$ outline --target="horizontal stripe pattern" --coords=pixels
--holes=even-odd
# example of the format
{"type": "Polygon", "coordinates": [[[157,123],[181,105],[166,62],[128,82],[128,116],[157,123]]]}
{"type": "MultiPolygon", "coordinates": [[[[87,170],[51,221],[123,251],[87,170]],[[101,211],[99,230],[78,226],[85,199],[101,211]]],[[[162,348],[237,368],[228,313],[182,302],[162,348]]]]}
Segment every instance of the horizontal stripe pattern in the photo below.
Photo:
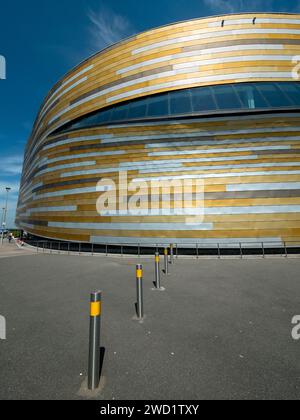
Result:
{"type": "Polygon", "coordinates": [[[17,214],[17,224],[32,233],[48,238],[97,243],[166,244],[171,242],[212,246],[216,243],[235,247],[240,241],[254,247],[256,243],[269,242],[281,245],[287,240],[300,240],[300,116],[296,109],[292,112],[284,110],[238,116],[214,115],[183,117],[166,121],[138,121],[70,131],[63,134],[56,130],[84,115],[127,100],[179,89],[233,83],[272,81],[294,81],[293,70],[300,55],[300,19],[298,15],[246,14],[195,20],[160,28],[138,35],[105,50],[87,60],[71,71],[51,89],[40,109],[26,151],[17,214]],[[191,180],[203,182],[204,195],[199,198],[194,183],[185,195],[187,201],[185,209],[180,208],[182,196],[177,190],[168,204],[169,195],[167,191],[160,191],[150,195],[151,181],[185,181],[187,185],[191,180]],[[116,183],[116,209],[107,209],[97,214],[97,199],[112,188],[97,183],[107,178],[116,183]],[[118,178],[126,171],[133,193],[139,194],[139,208],[130,211],[125,207],[124,185],[118,185],[118,178]],[[149,200],[153,200],[154,208],[148,210],[149,200]]]}
{"type": "Polygon", "coordinates": [[[158,29],[132,38],[105,50],[78,66],[56,85],[45,100],[35,124],[29,148],[37,137],[49,132],[45,127],[49,126],[51,131],[67,122],[84,114],[83,106],[92,111],[137,95],[141,96],[160,92],[164,90],[191,87],[195,84],[203,84],[272,79],[293,80],[293,57],[299,55],[300,41],[300,30],[299,19],[294,19],[293,27],[288,23],[291,19],[287,14],[274,18],[263,18],[259,14],[248,14],[236,28],[220,27],[220,18],[199,19],[190,25],[175,24],[163,29],[158,29]],[[246,59],[252,65],[251,72],[247,71],[250,65],[242,66],[246,59]],[[184,61],[190,59],[189,68],[186,74],[184,61]],[[255,18],[262,22],[255,25],[249,24],[255,18]],[[214,66],[213,72],[204,66],[214,66]],[[263,71],[267,64],[268,69],[263,71]],[[282,24],[278,27],[279,20],[282,24]]]}

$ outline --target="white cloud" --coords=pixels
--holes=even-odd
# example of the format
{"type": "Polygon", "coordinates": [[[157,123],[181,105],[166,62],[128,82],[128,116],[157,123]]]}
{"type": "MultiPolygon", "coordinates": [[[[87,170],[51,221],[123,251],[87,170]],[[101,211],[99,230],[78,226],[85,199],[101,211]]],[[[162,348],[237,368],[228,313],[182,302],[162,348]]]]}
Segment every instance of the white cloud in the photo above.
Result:
{"type": "Polygon", "coordinates": [[[103,7],[97,11],[89,9],[88,13],[88,17],[90,22],[90,31],[92,38],[92,48],[98,51],[123,39],[133,34],[135,31],[130,22],[125,16],[122,16],[115,13],[111,10],[103,7]]]}
{"type": "Polygon", "coordinates": [[[21,155],[14,155],[3,157],[0,160],[0,172],[1,176],[14,176],[21,175],[23,162],[23,154],[21,155]]]}

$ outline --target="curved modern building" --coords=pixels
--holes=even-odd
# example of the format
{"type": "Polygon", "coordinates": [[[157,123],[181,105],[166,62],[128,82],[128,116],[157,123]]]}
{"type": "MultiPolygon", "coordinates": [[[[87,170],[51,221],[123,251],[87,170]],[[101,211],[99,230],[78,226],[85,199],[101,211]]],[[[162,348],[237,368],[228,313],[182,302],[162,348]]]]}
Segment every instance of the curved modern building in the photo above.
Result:
{"type": "Polygon", "coordinates": [[[300,15],[280,14],[243,14],[192,20],[155,29],[132,37],[100,52],[74,68],[51,89],[39,111],[26,150],[16,223],[23,229],[39,237],[90,243],[193,244],[236,244],[240,242],[267,242],[300,241],[300,15]],[[141,186],[140,211],[133,214],[124,210],[124,195],[120,200],[119,193],[124,186],[117,184],[116,209],[100,215],[96,205],[101,189],[96,185],[105,178],[117,182],[120,174],[127,173],[128,182],[135,184],[168,180],[202,180],[204,184],[204,220],[191,224],[178,208],[179,197],[174,194],[170,209],[166,204],[164,194],[158,195],[155,211],[148,212],[149,191],[141,186]]]}

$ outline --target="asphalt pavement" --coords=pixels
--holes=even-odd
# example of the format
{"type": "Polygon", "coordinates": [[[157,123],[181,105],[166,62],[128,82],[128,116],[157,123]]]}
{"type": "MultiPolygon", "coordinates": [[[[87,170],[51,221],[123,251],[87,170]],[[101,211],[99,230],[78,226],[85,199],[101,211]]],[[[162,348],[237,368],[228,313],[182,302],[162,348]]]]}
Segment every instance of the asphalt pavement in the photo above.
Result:
{"type": "Polygon", "coordinates": [[[0,340],[0,399],[81,399],[96,398],[100,400],[127,399],[147,400],[234,399],[300,399],[300,342],[292,339],[292,318],[300,313],[300,259],[202,260],[179,260],[171,268],[171,276],[162,276],[163,292],[153,291],[154,259],[140,260],[144,267],[144,303],[146,316],[143,323],[135,321],[135,267],[137,259],[32,254],[20,257],[2,258],[0,262],[0,314],[7,319],[7,340],[0,340]],[[100,391],[95,396],[84,392],[87,373],[89,318],[89,293],[99,289],[103,290],[103,306],[101,336],[101,345],[105,350],[100,391]]]}

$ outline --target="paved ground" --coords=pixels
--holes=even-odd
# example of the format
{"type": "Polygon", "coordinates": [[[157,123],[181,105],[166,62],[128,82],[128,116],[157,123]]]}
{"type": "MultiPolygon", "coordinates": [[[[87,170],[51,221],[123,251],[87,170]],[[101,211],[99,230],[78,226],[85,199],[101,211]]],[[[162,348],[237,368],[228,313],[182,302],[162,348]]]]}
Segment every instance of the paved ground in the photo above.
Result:
{"type": "Polygon", "coordinates": [[[275,259],[271,260],[182,260],[176,263],[171,276],[163,280],[166,292],[151,292],[154,271],[152,261],[145,260],[145,311],[147,315],[143,325],[133,320],[135,297],[135,260],[51,255],[25,255],[21,257],[0,259],[0,314],[5,316],[7,321],[7,341],[0,341],[0,399],[81,399],[78,393],[86,374],[87,363],[89,292],[101,288],[104,294],[102,332],[102,345],[106,350],[103,368],[103,388],[98,399],[300,399],[300,343],[291,339],[291,318],[300,312],[300,260],[275,259]]]}
{"type": "Polygon", "coordinates": [[[33,248],[25,247],[20,248],[14,243],[9,244],[7,240],[5,238],[3,245],[0,244],[0,259],[5,258],[20,256],[22,256],[36,253],[36,252],[33,248]]]}

